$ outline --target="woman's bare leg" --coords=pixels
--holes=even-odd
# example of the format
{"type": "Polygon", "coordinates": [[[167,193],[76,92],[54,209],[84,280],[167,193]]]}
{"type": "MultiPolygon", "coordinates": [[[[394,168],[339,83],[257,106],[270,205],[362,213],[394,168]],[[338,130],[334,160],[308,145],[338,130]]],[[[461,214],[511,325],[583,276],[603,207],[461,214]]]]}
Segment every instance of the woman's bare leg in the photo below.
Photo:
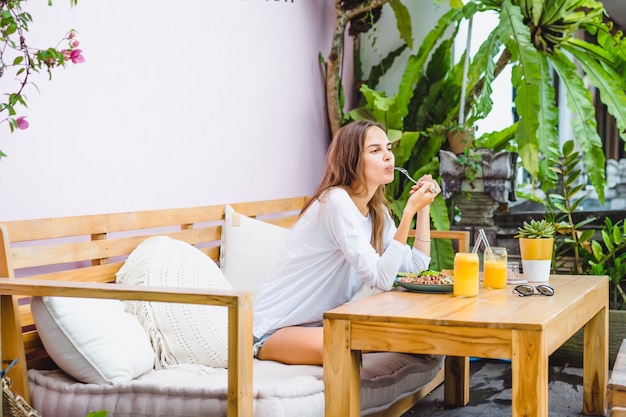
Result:
{"type": "Polygon", "coordinates": [[[323,327],[304,327],[294,326],[280,329],[271,335],[263,344],[257,355],[258,359],[265,360],[272,360],[288,364],[322,365],[323,361],[323,327]]]}

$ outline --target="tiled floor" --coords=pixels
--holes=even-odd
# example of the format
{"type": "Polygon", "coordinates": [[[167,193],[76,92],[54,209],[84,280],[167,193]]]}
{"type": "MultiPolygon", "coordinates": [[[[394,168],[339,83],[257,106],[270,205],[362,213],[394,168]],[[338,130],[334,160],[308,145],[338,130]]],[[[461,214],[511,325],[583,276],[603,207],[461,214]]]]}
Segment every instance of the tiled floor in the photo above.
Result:
{"type": "MultiPolygon", "coordinates": [[[[402,417],[454,417],[487,416],[499,417],[511,415],[511,367],[509,361],[485,360],[476,360],[471,363],[470,390],[470,402],[466,407],[444,410],[443,405],[443,386],[441,386],[406,413],[402,417]]],[[[549,417],[575,417],[582,416],[582,369],[569,366],[554,366],[550,367],[549,404],[549,417]]]]}

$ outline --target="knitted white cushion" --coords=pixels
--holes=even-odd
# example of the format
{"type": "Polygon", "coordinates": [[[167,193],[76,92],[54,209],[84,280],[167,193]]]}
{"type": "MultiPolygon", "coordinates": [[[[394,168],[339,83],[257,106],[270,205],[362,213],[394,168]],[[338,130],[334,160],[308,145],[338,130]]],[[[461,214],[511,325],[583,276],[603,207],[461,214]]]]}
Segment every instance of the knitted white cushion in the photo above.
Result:
{"type": "MultiPolygon", "coordinates": [[[[226,307],[211,306],[190,304],[126,301],[126,310],[137,317],[147,332],[157,356],[155,365],[155,369],[163,369],[171,366],[189,364],[200,364],[210,367],[227,368],[228,338],[228,317],[226,307]]],[[[133,251],[117,274],[117,282],[127,284],[197,288],[233,289],[214,261],[190,244],[164,236],[148,238],[133,251]]]]}

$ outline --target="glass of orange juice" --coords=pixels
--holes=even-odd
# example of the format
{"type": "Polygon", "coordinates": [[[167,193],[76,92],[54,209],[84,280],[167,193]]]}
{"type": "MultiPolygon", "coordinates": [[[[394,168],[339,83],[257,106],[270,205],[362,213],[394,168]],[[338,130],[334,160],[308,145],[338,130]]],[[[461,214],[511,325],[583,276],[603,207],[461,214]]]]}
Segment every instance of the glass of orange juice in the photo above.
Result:
{"type": "Polygon", "coordinates": [[[479,285],[479,259],[476,253],[460,252],[455,254],[454,263],[454,274],[453,295],[460,297],[475,297],[478,295],[479,285]]]}
{"type": "Polygon", "coordinates": [[[498,289],[505,288],[507,284],[507,250],[503,247],[491,247],[491,254],[487,251],[484,258],[484,287],[498,289]]]}

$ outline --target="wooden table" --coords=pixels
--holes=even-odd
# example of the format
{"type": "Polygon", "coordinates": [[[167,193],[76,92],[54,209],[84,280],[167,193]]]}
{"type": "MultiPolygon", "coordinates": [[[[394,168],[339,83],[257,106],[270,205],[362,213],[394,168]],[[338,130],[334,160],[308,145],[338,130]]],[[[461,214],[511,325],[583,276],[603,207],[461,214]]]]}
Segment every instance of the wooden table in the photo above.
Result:
{"type": "Polygon", "coordinates": [[[341,306],[324,314],[324,379],[327,417],[348,416],[357,417],[360,413],[360,363],[362,350],[446,354],[446,379],[444,385],[444,400],[447,405],[464,406],[469,402],[469,357],[512,359],[512,416],[548,416],[548,380],[549,356],[578,330],[584,326],[583,414],[604,416],[606,411],[606,394],[608,375],[608,278],[604,276],[584,276],[552,275],[549,283],[555,290],[555,295],[551,297],[540,295],[521,297],[512,293],[513,286],[498,290],[481,288],[478,298],[458,298],[448,294],[426,294],[397,289],[341,306]]]}

